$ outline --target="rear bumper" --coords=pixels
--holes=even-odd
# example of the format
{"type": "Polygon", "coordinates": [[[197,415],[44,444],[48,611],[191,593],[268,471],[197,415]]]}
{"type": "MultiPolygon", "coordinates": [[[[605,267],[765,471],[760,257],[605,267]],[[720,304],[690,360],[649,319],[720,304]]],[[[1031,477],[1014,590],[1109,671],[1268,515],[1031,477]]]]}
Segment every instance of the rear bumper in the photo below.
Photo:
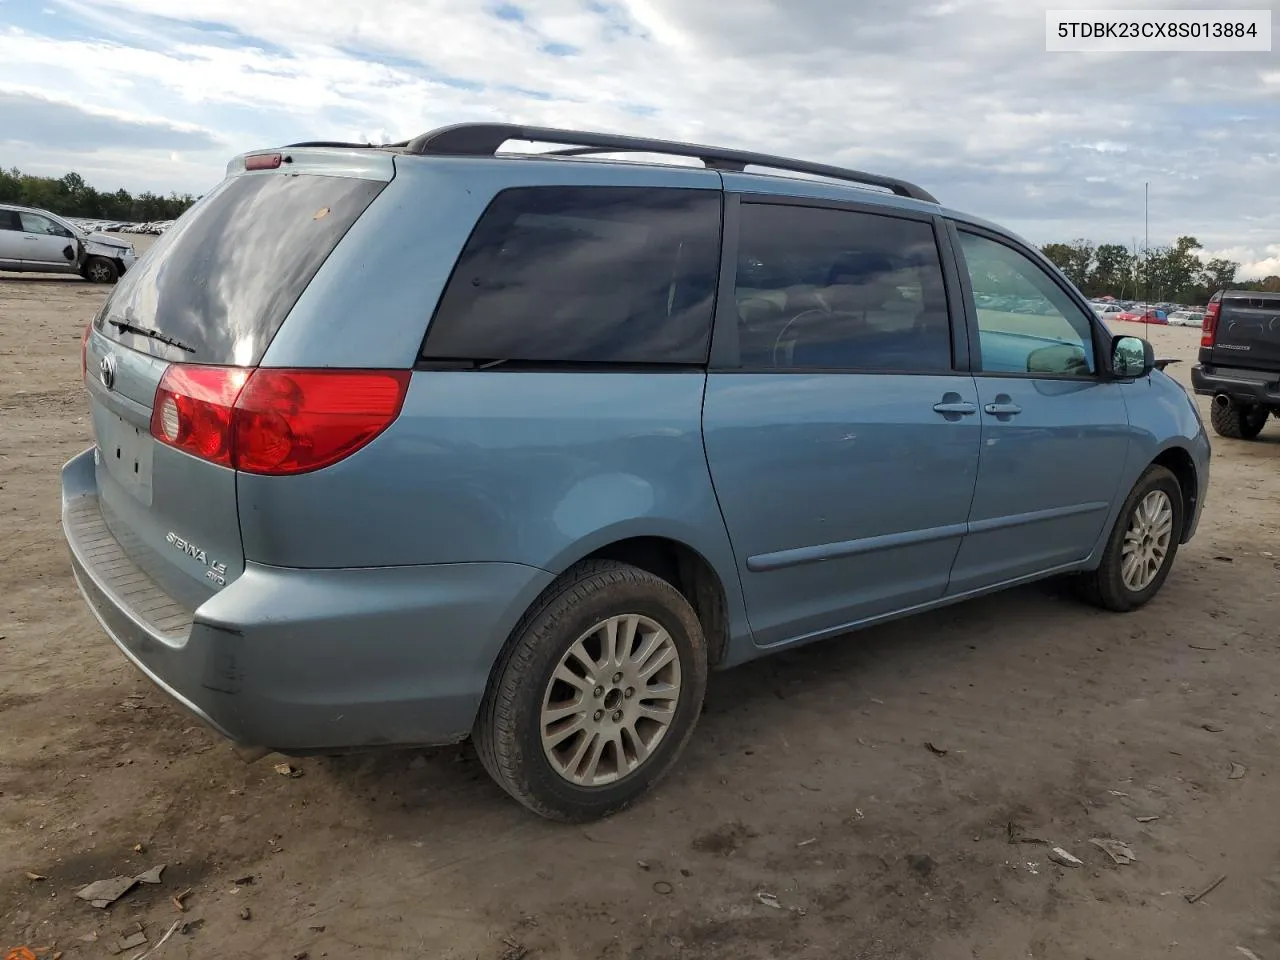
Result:
{"type": "Polygon", "coordinates": [[[249,563],[241,576],[184,617],[141,569],[128,570],[129,558],[98,518],[90,449],[63,467],[63,526],[77,583],[91,610],[126,657],[173,699],[223,735],[238,743],[298,753],[399,744],[453,743],[469,735],[494,659],[522,612],[554,577],[546,571],[518,564],[472,563],[406,567],[310,570],[276,568],[249,563]]]}
{"type": "Polygon", "coordinates": [[[1193,389],[1198,395],[1214,396],[1222,394],[1240,402],[1280,407],[1280,374],[1242,368],[1211,366],[1197,363],[1190,370],[1193,389]]]}

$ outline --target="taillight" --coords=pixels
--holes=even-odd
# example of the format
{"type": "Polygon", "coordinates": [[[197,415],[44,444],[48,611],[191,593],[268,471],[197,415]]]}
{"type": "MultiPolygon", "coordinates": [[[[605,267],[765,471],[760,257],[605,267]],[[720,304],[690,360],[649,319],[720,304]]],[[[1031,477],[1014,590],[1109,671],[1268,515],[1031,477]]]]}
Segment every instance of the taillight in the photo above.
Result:
{"type": "Polygon", "coordinates": [[[1221,308],[1221,301],[1217,302],[1210,302],[1207,306],[1202,323],[1202,331],[1201,346],[1212,348],[1215,342],[1217,325],[1221,308]]]}
{"type": "Polygon", "coordinates": [[[383,371],[252,369],[175,364],[168,367],[155,394],[150,430],[155,439],[205,460],[250,473],[280,475],[304,473],[332,465],[369,443],[398,417],[410,379],[409,371],[383,371]]]}
{"type": "Polygon", "coordinates": [[[339,461],[369,443],[398,417],[410,378],[409,371],[274,370],[260,368],[254,371],[236,403],[234,448],[237,469],[262,474],[293,474],[319,469],[339,461]]]}
{"type": "Polygon", "coordinates": [[[87,376],[87,348],[92,329],[92,321],[85,326],[82,333],[81,342],[81,374],[82,382],[86,380],[87,376]]]}
{"type": "Polygon", "coordinates": [[[238,368],[171,364],[165,372],[155,393],[151,422],[151,433],[158,440],[202,459],[228,467],[233,466],[232,438],[235,401],[250,375],[249,371],[238,368]]]}

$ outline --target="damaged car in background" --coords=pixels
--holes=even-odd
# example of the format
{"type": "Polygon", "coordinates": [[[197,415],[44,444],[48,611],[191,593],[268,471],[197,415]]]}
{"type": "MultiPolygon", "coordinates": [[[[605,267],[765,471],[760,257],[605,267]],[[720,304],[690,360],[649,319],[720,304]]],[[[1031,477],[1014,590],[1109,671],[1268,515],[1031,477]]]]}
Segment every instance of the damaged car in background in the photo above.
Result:
{"type": "Polygon", "coordinates": [[[45,210],[0,203],[0,271],[77,274],[94,283],[113,283],[136,262],[136,254],[132,243],[101,233],[92,233],[64,218],[45,210]]]}

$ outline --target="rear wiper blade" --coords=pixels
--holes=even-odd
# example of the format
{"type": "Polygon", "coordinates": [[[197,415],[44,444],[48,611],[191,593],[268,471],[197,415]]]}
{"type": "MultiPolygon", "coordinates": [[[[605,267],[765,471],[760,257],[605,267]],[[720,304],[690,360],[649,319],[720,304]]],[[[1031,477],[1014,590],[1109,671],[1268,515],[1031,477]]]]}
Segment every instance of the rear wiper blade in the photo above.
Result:
{"type": "Polygon", "coordinates": [[[418,362],[443,369],[478,370],[486,370],[514,362],[510,359],[478,358],[460,358],[422,357],[418,362]]]}
{"type": "Polygon", "coordinates": [[[134,333],[166,344],[190,353],[196,353],[195,348],[187,345],[158,331],[135,324],[128,321],[112,319],[106,322],[124,332],[134,333]]]}

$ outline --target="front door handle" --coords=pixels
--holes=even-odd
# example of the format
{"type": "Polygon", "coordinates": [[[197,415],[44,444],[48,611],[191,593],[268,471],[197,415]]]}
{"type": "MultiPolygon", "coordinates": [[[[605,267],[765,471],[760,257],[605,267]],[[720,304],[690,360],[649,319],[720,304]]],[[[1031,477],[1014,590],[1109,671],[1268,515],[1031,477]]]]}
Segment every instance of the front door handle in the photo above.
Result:
{"type": "Polygon", "coordinates": [[[997,396],[994,402],[986,404],[983,409],[987,414],[999,417],[1006,417],[1018,414],[1022,412],[1022,408],[1012,401],[1012,398],[1007,395],[1002,394],[997,396]]]}

